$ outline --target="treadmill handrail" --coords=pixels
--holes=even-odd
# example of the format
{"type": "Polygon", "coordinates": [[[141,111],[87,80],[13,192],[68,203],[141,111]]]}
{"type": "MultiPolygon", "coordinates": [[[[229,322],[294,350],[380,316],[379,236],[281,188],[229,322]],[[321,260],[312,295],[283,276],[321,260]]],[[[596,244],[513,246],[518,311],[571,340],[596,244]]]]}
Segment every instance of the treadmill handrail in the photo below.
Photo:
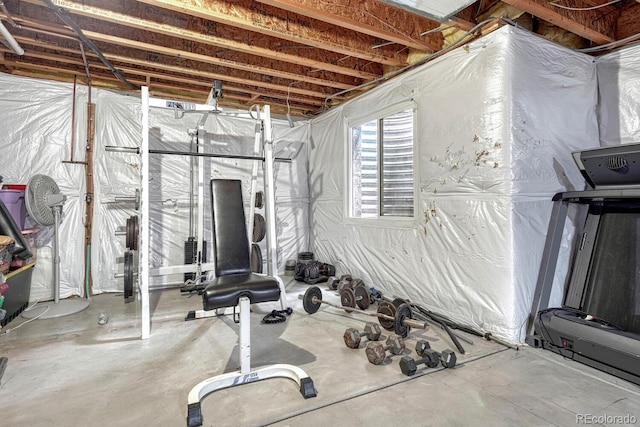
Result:
{"type": "Polygon", "coordinates": [[[593,200],[602,199],[633,199],[635,198],[640,199],[640,187],[636,187],[632,188],[610,188],[596,189],[581,191],[573,191],[561,192],[554,195],[552,199],[554,201],[563,201],[579,203],[587,203],[593,200]]]}

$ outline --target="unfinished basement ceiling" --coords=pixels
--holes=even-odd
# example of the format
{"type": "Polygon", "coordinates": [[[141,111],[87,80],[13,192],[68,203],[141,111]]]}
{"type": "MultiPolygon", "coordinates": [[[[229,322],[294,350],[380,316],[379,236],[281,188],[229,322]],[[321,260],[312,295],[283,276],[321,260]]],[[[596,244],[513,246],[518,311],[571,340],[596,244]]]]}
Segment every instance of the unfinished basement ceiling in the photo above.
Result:
{"type": "Polygon", "coordinates": [[[614,47],[640,39],[640,0],[529,0],[477,1],[457,13],[445,22],[438,22],[382,1],[366,0],[76,0],[6,0],[0,14],[3,24],[24,51],[24,55],[17,55],[8,44],[1,46],[0,71],[11,74],[87,84],[136,92],[141,85],[148,85],[153,96],[205,102],[214,80],[222,81],[224,98],[219,103],[245,109],[255,103],[270,104],[274,113],[311,117],[346,100],[401,72],[405,67],[423,62],[433,55],[490,31],[506,23],[492,18],[508,18],[522,26],[571,48],[614,47]]]}

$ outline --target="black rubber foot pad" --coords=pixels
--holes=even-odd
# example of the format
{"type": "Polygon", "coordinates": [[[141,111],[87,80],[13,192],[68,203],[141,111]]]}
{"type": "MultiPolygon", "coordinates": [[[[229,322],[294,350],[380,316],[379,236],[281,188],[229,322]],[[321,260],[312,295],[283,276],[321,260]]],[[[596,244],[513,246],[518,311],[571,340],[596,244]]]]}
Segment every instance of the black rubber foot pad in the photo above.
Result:
{"type": "Polygon", "coordinates": [[[300,387],[300,391],[304,398],[306,399],[314,397],[316,397],[316,391],[312,380],[310,377],[306,377],[301,379],[300,387]]]}
{"type": "Polygon", "coordinates": [[[187,427],[197,427],[202,426],[203,422],[203,418],[202,416],[200,403],[188,404],[187,427]]]}
{"type": "Polygon", "coordinates": [[[195,311],[189,311],[186,317],[185,316],[185,321],[194,320],[196,319],[196,315],[195,311]]]}

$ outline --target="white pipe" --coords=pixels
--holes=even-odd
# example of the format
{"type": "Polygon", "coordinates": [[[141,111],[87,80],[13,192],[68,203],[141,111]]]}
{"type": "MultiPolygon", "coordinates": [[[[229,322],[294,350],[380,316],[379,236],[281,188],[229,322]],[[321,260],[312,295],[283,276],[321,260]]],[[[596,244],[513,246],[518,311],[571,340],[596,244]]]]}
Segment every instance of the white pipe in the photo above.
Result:
{"type": "Polygon", "coordinates": [[[14,38],[0,20],[0,33],[6,40],[9,45],[16,54],[20,55],[24,55],[24,51],[23,49],[14,38]]]}

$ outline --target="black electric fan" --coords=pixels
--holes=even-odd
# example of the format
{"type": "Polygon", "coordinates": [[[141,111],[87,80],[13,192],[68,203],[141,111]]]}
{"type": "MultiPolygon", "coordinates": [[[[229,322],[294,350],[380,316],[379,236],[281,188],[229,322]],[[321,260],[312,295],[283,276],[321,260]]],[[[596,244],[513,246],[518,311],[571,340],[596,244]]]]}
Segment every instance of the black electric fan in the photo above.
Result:
{"type": "Polygon", "coordinates": [[[77,313],[87,308],[91,302],[86,299],[76,298],[60,300],[60,274],[59,225],[63,206],[66,201],[66,196],[62,194],[56,182],[49,176],[38,174],[30,178],[26,186],[25,195],[25,202],[28,215],[39,225],[45,227],[54,225],[54,237],[53,241],[54,253],[53,265],[54,291],[54,300],[53,304],[49,302],[40,304],[32,309],[22,313],[22,317],[44,319],[60,317],[77,313]],[[44,313],[39,308],[45,309],[44,313]]]}

